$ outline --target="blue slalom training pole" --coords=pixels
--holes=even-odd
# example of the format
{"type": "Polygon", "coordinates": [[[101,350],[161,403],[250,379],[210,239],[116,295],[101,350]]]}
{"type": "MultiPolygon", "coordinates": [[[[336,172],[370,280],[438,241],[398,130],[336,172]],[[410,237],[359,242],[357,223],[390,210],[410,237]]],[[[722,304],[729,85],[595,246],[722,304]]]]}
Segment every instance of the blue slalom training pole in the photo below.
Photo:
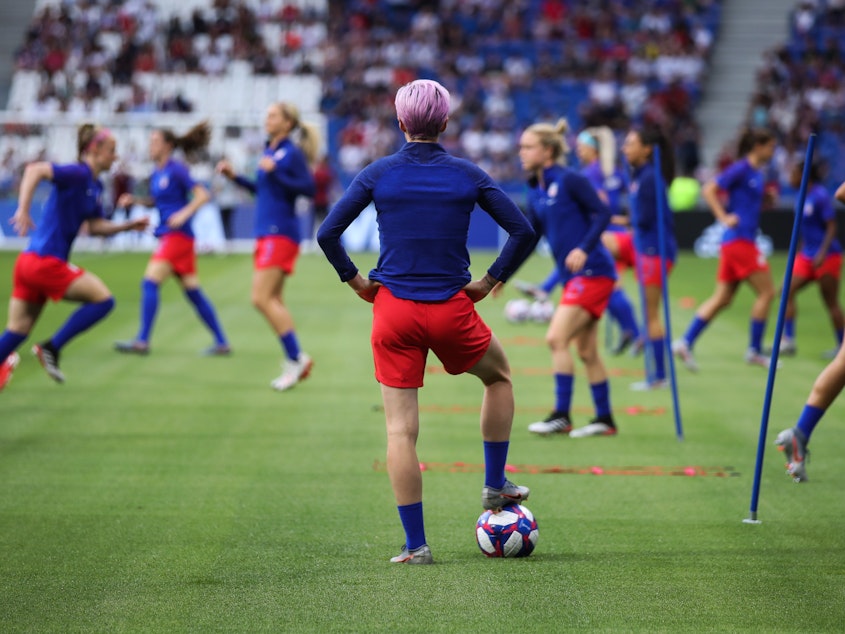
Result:
{"type": "Polygon", "coordinates": [[[672,212],[667,208],[666,191],[661,168],[661,157],[660,148],[655,144],[654,152],[655,185],[657,202],[658,242],[661,270],[661,282],[665,328],[665,341],[664,348],[668,355],[674,419],[676,436],[679,441],[683,441],[683,432],[676,376],[674,355],[671,347],[672,337],[667,263],[667,241],[665,225],[667,214],[672,212]]]}
{"type": "Polygon", "coordinates": [[[770,362],[761,420],[749,517],[742,522],[752,524],[760,524],[757,516],[762,468],[771,403],[773,393],[780,346],[784,324],[787,301],[792,278],[792,273],[800,232],[800,225],[804,207],[808,180],[815,147],[816,134],[810,134],[805,157],[801,183],[795,208],[795,216],[784,277],[770,362]]]}
{"type": "MultiPolygon", "coordinates": [[[[640,335],[644,337],[643,344],[643,355],[645,370],[645,378],[646,382],[650,383],[654,381],[655,374],[653,361],[651,357],[653,353],[649,338],[646,336],[647,330],[647,319],[645,289],[642,279],[643,279],[640,260],[635,256],[635,276],[637,284],[640,303],[640,309],[644,334],[640,335]]],[[[637,236],[636,224],[634,221],[636,210],[632,204],[630,208],[630,213],[632,237],[636,246],[637,236]]],[[[628,174],[628,180],[630,183],[630,165],[623,159],[623,164],[625,169],[628,174]]]]}

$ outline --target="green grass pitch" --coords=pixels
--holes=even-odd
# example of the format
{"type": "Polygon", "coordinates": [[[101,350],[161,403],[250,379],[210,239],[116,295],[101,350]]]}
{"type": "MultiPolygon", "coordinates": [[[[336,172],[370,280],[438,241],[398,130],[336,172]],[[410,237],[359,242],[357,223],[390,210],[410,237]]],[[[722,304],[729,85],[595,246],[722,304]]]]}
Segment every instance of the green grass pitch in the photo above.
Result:
{"type": "MultiPolygon", "coordinates": [[[[763,472],[758,526],[741,522],[748,516],[766,372],[743,364],[751,293],[746,289],[705,333],[697,346],[700,375],[677,368],[685,441],[675,438],[669,392],[638,394],[627,388],[641,373],[641,359],[606,357],[620,434],[612,438],[539,438],[525,431],[553,405],[549,361],[541,324],[507,324],[501,309],[514,292],[479,303],[479,310],[505,344],[513,370],[517,409],[509,462],[546,468],[602,467],[606,474],[522,473],[513,477],[533,490],[528,505],[538,518],[541,539],[533,556],[523,560],[487,560],[473,539],[483,475],[469,468],[452,472],[447,465],[482,463],[477,414],[481,393],[477,379],[430,372],[421,395],[420,460],[444,466],[424,473],[427,534],[437,565],[420,568],[388,564],[404,540],[386,474],[373,465],[384,457],[384,427],[369,349],[370,308],[343,285],[321,255],[303,255],[286,291],[303,347],[316,359],[312,377],[286,394],[270,390],[282,351],[250,301],[250,256],[202,256],[200,276],[232,340],[232,358],[203,358],[198,353],[212,341],[173,282],[166,285],[149,358],[127,357],[112,352],[112,342],[135,334],[144,254],[79,254],[74,261],[103,277],[119,302],[107,320],[69,345],[62,355],[67,384],[53,385],[28,351],[31,343],[49,335],[73,307],[50,304],[22,353],[22,363],[0,400],[0,630],[7,632],[450,632],[486,631],[841,632],[845,621],[845,426],[845,400],[835,403],[814,434],[808,484],[792,484],[772,443],[777,432],[793,423],[834,339],[815,289],[801,295],[797,357],[786,359],[778,373],[763,472]],[[672,467],[709,468],[704,476],[665,475],[672,467]],[[652,475],[610,475],[634,466],[650,468],[652,475]],[[717,478],[712,470],[728,467],[739,475],[717,478]]],[[[715,263],[684,255],[671,279],[673,328],[679,335],[714,283],[715,263]]],[[[589,391],[582,371],[576,378],[576,425],[588,422],[589,391]]],[[[0,253],[0,299],[8,297],[14,253],[0,253]]],[[[544,277],[550,260],[535,255],[518,276],[533,280],[544,277]]],[[[474,253],[475,273],[481,274],[495,255],[474,253]]],[[[365,272],[375,257],[361,254],[355,258],[365,272]]],[[[784,257],[772,261],[776,280],[783,274],[784,257]]],[[[774,335],[776,307],[772,309],[767,339],[774,335]]]]}

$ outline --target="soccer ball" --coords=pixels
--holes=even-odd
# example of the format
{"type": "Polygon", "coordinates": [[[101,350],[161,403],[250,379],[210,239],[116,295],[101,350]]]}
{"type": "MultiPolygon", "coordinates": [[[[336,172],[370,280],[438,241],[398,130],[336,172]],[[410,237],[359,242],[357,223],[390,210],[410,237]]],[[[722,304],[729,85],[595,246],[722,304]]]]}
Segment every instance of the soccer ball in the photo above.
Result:
{"type": "Polygon", "coordinates": [[[539,300],[531,303],[529,310],[529,318],[533,321],[539,323],[547,323],[550,321],[555,309],[554,305],[549,301],[539,301],[539,300]]]}
{"type": "Polygon", "coordinates": [[[476,539],[481,550],[487,557],[524,557],[532,554],[538,539],[538,525],[532,513],[527,507],[515,503],[504,507],[498,512],[487,510],[479,517],[476,526],[476,539]]]}
{"type": "Polygon", "coordinates": [[[508,322],[515,323],[520,323],[525,321],[529,318],[531,306],[529,300],[522,298],[509,300],[504,307],[504,315],[508,322]]]}

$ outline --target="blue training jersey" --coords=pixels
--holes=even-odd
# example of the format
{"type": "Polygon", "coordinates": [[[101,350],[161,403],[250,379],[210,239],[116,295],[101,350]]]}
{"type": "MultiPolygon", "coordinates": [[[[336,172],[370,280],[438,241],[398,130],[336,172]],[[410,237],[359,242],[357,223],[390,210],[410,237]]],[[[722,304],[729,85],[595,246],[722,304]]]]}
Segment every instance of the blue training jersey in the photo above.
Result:
{"type": "Polygon", "coordinates": [[[715,179],[717,186],[728,193],[728,200],[727,211],[739,216],[739,224],[735,227],[726,229],[723,235],[722,244],[738,240],[754,241],[759,227],[764,191],[764,177],[761,171],[753,167],[747,159],[742,159],[735,162],[728,167],[715,179]]]}
{"type": "MultiPolygon", "coordinates": [[[[830,195],[824,186],[819,184],[814,184],[807,193],[801,220],[802,254],[811,258],[818,253],[823,243],[829,221],[835,219],[836,215],[830,195]]],[[[837,254],[842,253],[842,246],[835,236],[828,248],[827,254],[837,254]]]]}
{"type": "Polygon", "coordinates": [[[485,172],[471,162],[451,156],[439,143],[409,142],[393,155],[377,160],[359,173],[320,227],[317,237],[319,244],[343,281],[351,280],[358,272],[341,243],[341,235],[350,224],[371,202],[375,204],[380,242],[380,252],[377,264],[368,277],[385,285],[396,297],[418,301],[442,301],[451,297],[472,280],[467,242],[471,215],[477,204],[492,217],[510,236],[488,273],[495,279],[505,282],[527,255],[535,234],[519,209],[485,172]]]}
{"type": "Polygon", "coordinates": [[[615,266],[611,255],[600,241],[601,233],[608,225],[611,214],[609,208],[601,201],[593,187],[585,176],[559,165],[555,165],[543,170],[543,183],[531,183],[528,200],[528,214],[538,235],[535,242],[542,236],[546,236],[563,284],[578,276],[616,278],[615,266]],[[577,273],[570,272],[565,265],[566,256],[577,247],[586,252],[588,257],[584,267],[577,273]]]}
{"type": "Polygon", "coordinates": [[[191,237],[195,237],[192,229],[192,218],[178,229],[172,229],[165,224],[171,216],[188,204],[191,191],[197,185],[191,177],[187,166],[180,162],[171,159],[161,168],[155,169],[150,178],[150,193],[160,214],[160,222],[155,231],[156,237],[176,232],[191,237]]]}
{"type": "Polygon", "coordinates": [[[89,166],[85,162],[65,165],[53,165],[53,187],[47,200],[44,204],[42,215],[31,235],[29,244],[25,251],[35,253],[41,256],[52,256],[67,262],[74,241],[82,224],[89,219],[104,217],[102,202],[103,185],[94,175],[89,166]]]}
{"type": "MultiPolygon", "coordinates": [[[[615,170],[612,174],[606,177],[598,160],[580,169],[581,172],[587,179],[596,191],[603,192],[607,199],[607,205],[611,211],[611,215],[619,215],[622,213],[621,208],[622,196],[625,185],[624,178],[622,174],[619,170],[615,170]]],[[[614,230],[611,226],[607,229],[614,230]]]]}
{"type": "Polygon", "coordinates": [[[275,163],[275,168],[269,173],[259,168],[255,182],[240,176],[234,181],[256,195],[256,204],[254,226],[254,238],[269,236],[285,236],[298,243],[301,238],[298,218],[295,209],[296,196],[313,196],[315,192],[315,180],[302,151],[290,138],[285,138],[275,146],[267,144],[262,155],[271,157],[275,163]]]}
{"type": "MultiPolygon", "coordinates": [[[[659,237],[657,183],[654,165],[650,161],[633,171],[629,188],[629,197],[631,209],[631,223],[634,234],[634,244],[636,252],[643,255],[654,256],[660,256],[659,237]]],[[[665,211],[663,225],[665,241],[665,254],[668,260],[674,262],[677,255],[677,243],[675,238],[673,213],[669,205],[665,186],[660,193],[665,211]]]]}

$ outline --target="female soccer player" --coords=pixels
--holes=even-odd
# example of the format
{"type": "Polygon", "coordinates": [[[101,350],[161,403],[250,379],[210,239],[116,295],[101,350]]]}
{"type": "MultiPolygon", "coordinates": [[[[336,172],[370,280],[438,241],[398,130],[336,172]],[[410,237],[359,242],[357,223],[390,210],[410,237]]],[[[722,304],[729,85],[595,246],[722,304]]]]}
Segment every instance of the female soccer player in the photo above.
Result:
{"type": "MultiPolygon", "coordinates": [[[[576,139],[576,153],[583,167],[582,172],[594,187],[602,200],[611,210],[611,220],[602,236],[602,244],[608,249],[616,264],[617,275],[621,275],[626,269],[635,267],[633,239],[628,217],[622,213],[621,200],[625,184],[624,176],[616,165],[616,141],[612,131],[606,126],[583,130],[576,139]]],[[[620,355],[631,345],[640,341],[640,330],[636,320],[632,303],[625,292],[619,278],[607,306],[608,315],[618,324],[621,334],[611,354],[620,355]]]]}
{"type": "Polygon", "coordinates": [[[485,485],[482,491],[482,507],[492,509],[527,499],[530,491],[505,479],[505,469],[514,409],[513,391],[508,363],[502,346],[472,305],[485,297],[498,282],[507,280],[528,252],[535,234],[520,211],[485,172],[467,161],[451,157],[437,141],[447,124],[450,100],[448,90],[433,80],[417,80],[399,88],[395,100],[398,122],[407,142],[399,152],[370,164],[354,180],[318,230],[318,242],[339,275],[362,299],[373,303],[372,343],[376,379],[380,382],[386,418],[388,471],[407,541],[400,554],[390,560],[395,563],[432,564],[432,555],[425,536],[422,501],[422,480],[415,446],[419,430],[418,389],[422,386],[428,350],[434,351],[450,374],[472,373],[484,383],[481,423],[485,461],[485,485]],[[471,281],[466,243],[471,213],[477,204],[510,234],[500,254],[481,280],[471,281]],[[379,262],[366,278],[359,273],[340,242],[341,234],[371,202],[375,204],[381,237],[379,262]]]}
{"type": "Polygon", "coordinates": [[[610,299],[616,280],[614,263],[608,251],[601,243],[601,235],[611,217],[610,209],[602,202],[586,177],[563,166],[562,161],[568,149],[563,136],[567,128],[566,120],[562,120],[556,125],[540,123],[529,126],[522,134],[519,144],[519,155],[522,166],[529,176],[528,214],[538,235],[546,237],[562,278],[564,288],[559,306],[555,310],[546,334],[546,341],[551,351],[555,385],[555,409],[546,419],[529,425],[529,431],[540,434],[563,433],[575,438],[598,435],[615,435],[617,431],[611,411],[607,374],[598,352],[597,340],[598,322],[610,299]],[[574,362],[570,349],[574,343],[579,356],[584,363],[596,410],[596,417],[585,427],[573,430],[570,414],[574,377],[574,362]]]}
{"type": "MultiPolygon", "coordinates": [[[[838,297],[842,265],[842,247],[837,237],[837,227],[836,214],[829,194],[824,186],[820,184],[819,167],[811,164],[806,198],[801,220],[802,249],[795,259],[787,303],[783,336],[780,348],[782,354],[796,354],[795,336],[796,294],[813,281],[817,281],[822,298],[831,320],[837,341],[837,348],[842,344],[845,321],[838,297]]],[[[791,184],[797,188],[800,184],[804,166],[802,162],[794,166],[790,176],[791,184]]],[[[845,182],[835,194],[845,203],[845,182]]]]}
{"type": "Polygon", "coordinates": [[[13,291],[9,304],[7,328],[0,337],[0,389],[7,383],[18,359],[16,350],[28,336],[41,313],[47,300],[63,299],[82,304],[51,338],[35,345],[33,351],[50,377],[61,384],[66,380],[59,366],[60,351],[66,343],[104,318],[113,308],[115,301],[106,285],[97,276],[67,262],[73,242],[83,223],[87,223],[90,235],[110,236],[123,231],[145,229],[150,221],[144,218],[117,224],[105,219],[101,202],[103,187],[98,175],[109,170],[116,158],[116,144],[110,130],[85,123],[77,133],[78,163],[61,165],[44,162],[31,163],[26,167],[20,187],[18,207],[11,221],[18,234],[25,237],[32,230],[29,246],[17,258],[13,274],[13,291]],[[38,184],[45,180],[52,181],[53,187],[37,226],[30,215],[33,194],[38,184]]]}
{"type": "Polygon", "coordinates": [[[286,355],[282,374],[271,382],[271,386],[278,391],[288,390],[309,376],[314,363],[309,355],[301,351],[290,312],[284,303],[282,292],[287,277],[293,274],[301,240],[299,223],[294,206],[297,196],[313,196],[315,191],[314,179],[308,163],[315,161],[318,145],[316,131],[310,126],[301,122],[297,108],[290,103],[274,103],[268,107],[265,119],[265,131],[269,137],[263,155],[258,164],[258,173],[255,182],[236,174],[231,164],[225,160],[218,163],[217,170],[256,196],[254,235],[257,240],[254,258],[254,271],[252,285],[252,303],[264,316],[277,336],[286,355]],[[292,136],[298,129],[300,144],[295,143],[292,136]]]}
{"type": "Polygon", "coordinates": [[[660,313],[664,282],[662,273],[664,266],[667,274],[672,271],[677,254],[677,246],[674,234],[674,224],[665,189],[658,191],[653,155],[655,146],[661,149],[661,172],[665,184],[669,184],[674,176],[673,150],[664,135],[656,128],[632,129],[627,135],[623,147],[623,152],[632,170],[630,187],[631,219],[634,232],[636,267],[639,282],[644,288],[647,337],[654,362],[654,375],[645,381],[632,384],[630,388],[640,391],[667,387],[664,340],[665,333],[660,313]],[[660,261],[659,234],[658,196],[662,197],[666,212],[663,222],[663,232],[665,239],[665,262],[660,261]]]}
{"type": "Polygon", "coordinates": [[[786,454],[786,472],[797,482],[807,481],[806,460],[809,454],[807,447],[812,433],[827,410],[845,386],[845,346],[840,346],[836,355],[826,368],[819,374],[814,383],[809,396],[795,426],[779,433],[776,439],[776,446],[786,454]]]}
{"type": "Polygon", "coordinates": [[[774,296],[774,287],[769,266],[764,256],[757,248],[755,243],[764,196],[764,176],[761,170],[772,158],[776,145],[774,134],[766,129],[752,129],[744,132],[739,143],[738,154],[740,158],[702,188],[702,196],[718,221],[726,227],[722,241],[716,288],[710,298],[700,305],[684,336],[673,342],[673,351],[691,372],[699,369],[692,353],[696,340],[717,314],[731,303],[742,281],[747,281],[756,295],[751,312],[749,346],[744,359],[749,364],[768,368],[770,359],[762,353],[762,345],[769,309],[774,296]],[[727,208],[721,203],[719,189],[728,193],[727,208]]]}
{"type": "Polygon", "coordinates": [[[158,311],[160,287],[171,275],[175,275],[185,294],[200,318],[213,335],[215,342],[205,353],[211,355],[228,355],[231,351],[211,303],[202,292],[197,271],[192,218],[201,207],[209,201],[210,195],[206,188],[192,179],[186,165],[173,157],[174,150],[180,149],[190,156],[206,146],[210,137],[210,125],[203,121],[182,136],[176,136],[170,129],[157,129],[150,134],[149,155],[156,167],[150,178],[150,198],[141,200],[129,193],[122,194],[117,203],[119,207],[129,207],[137,202],[156,207],[160,214],[160,223],[155,232],[160,244],[147,265],[142,283],[140,328],[134,341],[115,342],[117,351],[145,355],[149,353],[152,329],[158,311]]]}

